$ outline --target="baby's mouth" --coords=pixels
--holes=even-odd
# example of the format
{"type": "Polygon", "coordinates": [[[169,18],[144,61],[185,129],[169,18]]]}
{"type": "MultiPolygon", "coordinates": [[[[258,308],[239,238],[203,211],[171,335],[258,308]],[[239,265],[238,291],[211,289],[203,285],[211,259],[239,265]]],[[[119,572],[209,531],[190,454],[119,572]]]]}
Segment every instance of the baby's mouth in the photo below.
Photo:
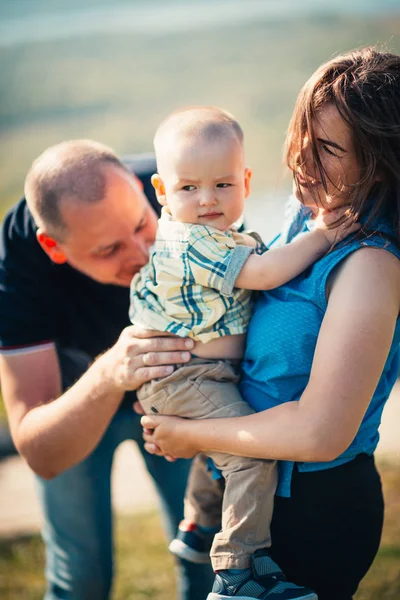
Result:
{"type": "Polygon", "coordinates": [[[223,215],[223,213],[219,212],[218,212],[212,211],[214,212],[205,213],[201,215],[198,216],[201,218],[217,218],[223,215]]]}

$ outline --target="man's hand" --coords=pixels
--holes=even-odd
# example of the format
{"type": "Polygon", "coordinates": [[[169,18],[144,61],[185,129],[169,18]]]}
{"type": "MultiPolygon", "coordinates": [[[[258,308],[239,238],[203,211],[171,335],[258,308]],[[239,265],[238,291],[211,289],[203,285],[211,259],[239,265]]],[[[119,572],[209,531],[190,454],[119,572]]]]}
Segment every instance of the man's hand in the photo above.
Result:
{"type": "Polygon", "coordinates": [[[191,358],[190,351],[195,344],[191,339],[174,336],[170,337],[163,336],[158,332],[141,330],[134,326],[129,326],[123,330],[116,344],[100,358],[106,379],[113,382],[116,388],[122,391],[136,390],[144,383],[153,379],[167,376],[173,372],[175,364],[188,362],[191,358]]]}

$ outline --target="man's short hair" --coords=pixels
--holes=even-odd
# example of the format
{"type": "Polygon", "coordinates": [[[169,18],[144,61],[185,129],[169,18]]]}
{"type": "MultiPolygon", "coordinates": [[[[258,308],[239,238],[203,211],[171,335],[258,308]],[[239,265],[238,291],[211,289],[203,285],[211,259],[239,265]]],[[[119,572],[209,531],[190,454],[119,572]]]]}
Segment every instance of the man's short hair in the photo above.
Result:
{"type": "Polygon", "coordinates": [[[37,225],[44,228],[51,236],[60,241],[65,234],[66,227],[61,215],[60,205],[63,198],[73,199],[85,203],[95,203],[100,201],[105,197],[106,175],[106,166],[113,166],[124,171],[129,172],[110,147],[90,140],[70,140],[51,147],[44,151],[33,163],[27,175],[25,182],[25,195],[28,205],[37,225]]]}

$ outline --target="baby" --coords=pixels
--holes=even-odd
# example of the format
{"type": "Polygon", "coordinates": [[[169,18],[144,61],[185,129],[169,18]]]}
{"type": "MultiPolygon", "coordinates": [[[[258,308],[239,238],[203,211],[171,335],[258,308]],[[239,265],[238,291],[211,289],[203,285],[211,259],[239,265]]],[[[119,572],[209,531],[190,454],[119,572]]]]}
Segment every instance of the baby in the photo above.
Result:
{"type": "MultiPolygon", "coordinates": [[[[250,192],[251,170],[245,166],[243,132],[232,115],[216,107],[194,107],[174,112],[158,128],[154,141],[158,172],[151,178],[158,200],[163,207],[156,239],[149,262],[132,280],[130,318],[135,325],[167,334],[193,338],[195,342],[192,359],[165,378],[144,384],[137,392],[144,411],[196,419],[243,416],[254,412],[240,396],[237,387],[239,362],[243,355],[246,330],[252,311],[252,290],[267,290],[281,285],[298,275],[326,252],[333,244],[357,229],[357,225],[328,228],[341,214],[337,212],[316,218],[315,229],[283,247],[267,250],[256,233],[240,233],[235,226],[243,214],[244,203],[250,192]]],[[[276,461],[246,458],[213,452],[210,457],[223,474],[225,485],[222,507],[222,524],[216,524],[212,509],[208,510],[207,498],[215,498],[215,486],[198,459],[192,472],[185,502],[185,520],[169,549],[183,558],[199,563],[205,555],[204,541],[215,535],[210,554],[216,579],[207,600],[269,598],[276,600],[317,599],[311,590],[287,582],[279,568],[268,555],[270,528],[277,477],[276,461]]]]}

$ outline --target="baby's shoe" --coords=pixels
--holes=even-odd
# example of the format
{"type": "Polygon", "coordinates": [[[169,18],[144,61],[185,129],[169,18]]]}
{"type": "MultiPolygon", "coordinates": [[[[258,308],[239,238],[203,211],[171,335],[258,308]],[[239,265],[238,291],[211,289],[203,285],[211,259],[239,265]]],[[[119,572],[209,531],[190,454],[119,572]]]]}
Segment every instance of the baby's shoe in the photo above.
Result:
{"type": "Polygon", "coordinates": [[[208,596],[206,600],[229,600],[233,598],[237,600],[318,600],[317,596],[310,588],[300,587],[287,581],[279,567],[269,556],[266,550],[258,550],[252,558],[252,568],[240,570],[226,570],[217,572],[212,591],[208,596]]]}
{"type": "Polygon", "coordinates": [[[220,529],[218,528],[207,530],[188,520],[183,520],[179,525],[178,531],[175,539],[172,540],[169,546],[169,551],[176,556],[190,562],[204,564],[210,561],[209,555],[215,533],[220,529]]]}

